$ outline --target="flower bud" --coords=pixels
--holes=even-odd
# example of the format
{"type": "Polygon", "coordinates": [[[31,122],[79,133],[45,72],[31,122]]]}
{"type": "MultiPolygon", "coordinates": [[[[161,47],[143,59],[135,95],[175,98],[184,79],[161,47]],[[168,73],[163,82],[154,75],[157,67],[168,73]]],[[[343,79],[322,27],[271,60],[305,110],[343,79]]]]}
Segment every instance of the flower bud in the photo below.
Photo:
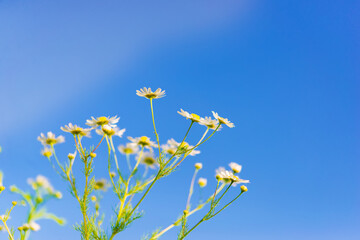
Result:
{"type": "Polygon", "coordinates": [[[207,179],[205,178],[199,178],[198,183],[200,187],[205,187],[207,184],[207,179]]]}
{"type": "Polygon", "coordinates": [[[17,202],[16,201],[12,201],[12,205],[15,206],[17,205],[17,202]]]}
{"type": "Polygon", "coordinates": [[[113,179],[116,175],[116,173],[114,172],[110,172],[110,175],[113,179]]]}
{"type": "Polygon", "coordinates": [[[185,216],[189,214],[189,211],[188,210],[184,210],[183,213],[185,216]]]}
{"type": "Polygon", "coordinates": [[[97,200],[97,197],[93,195],[92,197],[91,195],[91,201],[94,202],[97,200]]]}
{"type": "Polygon", "coordinates": [[[203,166],[202,163],[196,163],[195,166],[196,169],[198,170],[202,169],[203,166]]]}
{"type": "Polygon", "coordinates": [[[5,190],[5,187],[4,186],[0,186],[0,193],[5,190]]]}
{"type": "Polygon", "coordinates": [[[68,158],[70,161],[74,159],[75,157],[75,153],[73,154],[74,153],[69,153],[68,156],[68,158]]]}
{"type": "Polygon", "coordinates": [[[242,185],[241,188],[240,186],[241,192],[247,192],[248,190],[246,186],[242,185]]]}
{"type": "Polygon", "coordinates": [[[62,197],[62,193],[58,191],[58,192],[55,193],[55,197],[58,199],[61,199],[62,197]]]}
{"type": "Polygon", "coordinates": [[[94,158],[98,155],[96,153],[92,152],[91,151],[90,156],[92,158],[94,158]]]}

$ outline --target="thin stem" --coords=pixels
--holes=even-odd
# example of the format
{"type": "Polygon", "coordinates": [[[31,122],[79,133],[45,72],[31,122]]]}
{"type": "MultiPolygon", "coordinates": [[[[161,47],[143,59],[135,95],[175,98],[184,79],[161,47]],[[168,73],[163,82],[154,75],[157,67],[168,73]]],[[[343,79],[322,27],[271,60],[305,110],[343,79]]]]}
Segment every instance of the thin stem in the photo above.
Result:
{"type": "Polygon", "coordinates": [[[189,210],[190,206],[190,203],[191,197],[193,193],[193,189],[196,176],[198,172],[198,169],[195,169],[192,179],[190,186],[188,197],[186,206],[186,210],[189,210]]]}
{"type": "MultiPolygon", "coordinates": [[[[225,184],[223,184],[215,191],[215,195],[212,194],[207,200],[207,201],[203,204],[198,205],[198,206],[187,214],[187,216],[190,216],[203,208],[204,204],[207,204],[208,203],[219,193],[220,193],[223,188],[224,188],[225,184]]],[[[175,224],[177,223],[173,223],[153,237],[156,239],[163,235],[165,233],[170,230],[177,225],[175,224]]]]}
{"type": "Polygon", "coordinates": [[[231,201],[227,204],[221,209],[210,217],[210,218],[214,217],[219,213],[222,211],[231,204],[238,198],[243,194],[243,190],[241,193],[236,196],[238,197],[236,197],[231,201]]]}
{"type": "Polygon", "coordinates": [[[0,218],[2,221],[4,225],[4,226],[6,229],[11,240],[14,240],[14,238],[11,233],[11,232],[8,227],[6,223],[6,221],[5,221],[1,218],[0,218]]]}
{"type": "Polygon", "coordinates": [[[160,145],[159,138],[156,128],[154,116],[153,106],[153,102],[151,101],[154,99],[150,99],[151,111],[152,115],[152,119],[154,128],[154,132],[156,136],[158,146],[159,152],[159,158],[161,158],[161,150],[160,145]]]}
{"type": "Polygon", "coordinates": [[[64,173],[64,168],[63,167],[60,163],[57,157],[54,146],[55,145],[51,144],[51,148],[55,159],[57,163],[64,173]]]}
{"type": "Polygon", "coordinates": [[[97,146],[93,149],[91,153],[94,153],[96,150],[98,148],[105,137],[105,134],[104,134],[97,146]]]}
{"type": "Polygon", "coordinates": [[[129,154],[126,154],[126,159],[129,170],[130,172],[132,168],[131,166],[130,159],[130,158],[129,154]]]}
{"type": "Polygon", "coordinates": [[[111,146],[111,148],[113,152],[116,165],[117,170],[120,175],[120,172],[117,158],[116,153],[113,142],[111,135],[109,138],[111,146]]]}

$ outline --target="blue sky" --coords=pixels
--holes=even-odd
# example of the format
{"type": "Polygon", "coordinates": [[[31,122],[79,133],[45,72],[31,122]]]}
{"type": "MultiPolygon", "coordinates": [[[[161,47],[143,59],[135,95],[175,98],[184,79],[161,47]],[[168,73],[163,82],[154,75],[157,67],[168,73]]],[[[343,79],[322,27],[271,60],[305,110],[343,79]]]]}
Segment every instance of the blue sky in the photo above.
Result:
{"type": "MultiPolygon", "coordinates": [[[[255,240],[352,239],[360,239],[359,150],[360,137],[359,132],[359,1],[212,1],[97,1],[13,1],[1,0],[0,8],[0,144],[3,148],[0,158],[0,168],[5,174],[5,185],[14,184],[25,187],[27,178],[42,174],[50,178],[54,186],[65,194],[63,200],[51,203],[48,209],[68,219],[68,225],[61,228],[50,222],[40,222],[43,229],[35,235],[37,240],[47,239],[52,232],[60,232],[51,239],[78,239],[78,234],[71,227],[80,217],[76,202],[67,191],[67,186],[52,170],[47,161],[39,153],[41,147],[36,138],[40,132],[52,131],[61,134],[59,127],[70,122],[82,124],[91,116],[116,115],[121,116],[120,126],[127,128],[127,136],[153,135],[148,102],[135,95],[135,90],[144,86],[165,88],[168,97],[155,102],[158,130],[163,141],[171,137],[181,139],[189,123],[175,112],[181,108],[207,116],[214,109],[237,124],[234,129],[225,129],[200,149],[203,153],[198,157],[187,159],[178,171],[159,183],[142,206],[146,214],[125,232],[120,234],[118,239],[140,239],[142,234],[170,224],[184,208],[194,163],[199,161],[205,164],[200,176],[209,178],[209,185],[203,194],[209,194],[215,183],[212,179],[215,168],[235,161],[243,165],[242,177],[251,180],[248,193],[214,220],[205,222],[188,239],[214,239],[225,238],[255,240]]],[[[0,199],[2,212],[15,196],[5,192],[0,199]]],[[[68,145],[59,146],[59,152],[64,158],[70,150],[70,136],[64,134],[68,140],[68,145]]],[[[115,202],[109,193],[103,203],[108,214],[115,202]]],[[[14,212],[12,223],[16,226],[25,211],[20,208],[14,212]]],[[[197,126],[189,139],[195,143],[203,129],[197,126]]],[[[162,239],[174,239],[178,231],[172,231],[162,239]]],[[[103,157],[99,156],[98,174],[105,176],[101,170],[103,157]]],[[[202,214],[192,217],[192,223],[200,218],[202,214]]]]}

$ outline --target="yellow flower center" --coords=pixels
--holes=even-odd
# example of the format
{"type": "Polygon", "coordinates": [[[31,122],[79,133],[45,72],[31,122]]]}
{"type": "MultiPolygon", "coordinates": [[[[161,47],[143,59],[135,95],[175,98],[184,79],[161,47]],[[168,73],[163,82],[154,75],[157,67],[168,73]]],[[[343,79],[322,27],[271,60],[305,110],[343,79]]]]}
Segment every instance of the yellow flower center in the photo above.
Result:
{"type": "Polygon", "coordinates": [[[75,135],[82,134],[83,133],[83,129],[80,127],[76,127],[78,128],[75,128],[72,130],[70,132],[75,135]]]}
{"type": "Polygon", "coordinates": [[[181,149],[185,149],[189,147],[189,144],[187,142],[183,142],[183,143],[179,145],[180,150],[181,149]]]}
{"type": "Polygon", "coordinates": [[[150,99],[157,97],[157,94],[153,93],[149,93],[144,96],[150,99]]]}
{"type": "Polygon", "coordinates": [[[52,156],[52,152],[50,151],[44,151],[43,154],[45,157],[51,157],[52,156]]]}
{"type": "Polygon", "coordinates": [[[192,113],[190,114],[192,118],[192,120],[197,121],[201,120],[200,119],[200,116],[196,114],[192,113]]]}
{"type": "Polygon", "coordinates": [[[47,144],[50,145],[57,143],[57,140],[53,138],[47,138],[46,141],[47,144]]]}
{"type": "Polygon", "coordinates": [[[107,117],[103,116],[98,118],[96,123],[101,126],[109,123],[109,121],[107,117]]]}
{"type": "Polygon", "coordinates": [[[145,145],[150,145],[150,139],[148,137],[144,136],[142,136],[141,138],[140,136],[139,145],[140,145],[147,146],[145,145]]]}

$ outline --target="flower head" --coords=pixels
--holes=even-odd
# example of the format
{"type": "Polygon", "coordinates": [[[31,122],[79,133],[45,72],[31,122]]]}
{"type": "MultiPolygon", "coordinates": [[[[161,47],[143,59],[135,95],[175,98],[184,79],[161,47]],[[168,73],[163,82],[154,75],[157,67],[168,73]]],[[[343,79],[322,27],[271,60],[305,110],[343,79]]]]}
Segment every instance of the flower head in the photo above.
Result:
{"type": "Polygon", "coordinates": [[[49,192],[53,192],[53,188],[51,184],[47,178],[41,175],[38,175],[35,180],[31,178],[30,177],[27,181],[30,186],[32,186],[33,189],[37,189],[37,188],[41,187],[48,190],[49,192]]]}
{"type": "Polygon", "coordinates": [[[67,124],[69,125],[65,125],[65,127],[61,127],[61,130],[65,132],[68,132],[74,135],[78,135],[83,136],[90,137],[91,128],[85,129],[76,125],[74,125],[71,123],[67,124]]]}
{"type": "Polygon", "coordinates": [[[195,166],[196,169],[198,170],[202,169],[203,165],[202,163],[196,163],[195,166]]]}
{"type": "Polygon", "coordinates": [[[118,150],[123,154],[136,154],[139,150],[139,148],[137,144],[131,143],[127,143],[126,145],[122,145],[118,146],[118,150]]]}
{"type": "Polygon", "coordinates": [[[114,136],[122,137],[122,136],[126,130],[127,129],[120,129],[117,127],[112,127],[109,125],[103,125],[101,129],[96,129],[96,133],[100,135],[104,135],[104,134],[110,137],[116,135],[114,136]]]}
{"type": "Polygon", "coordinates": [[[35,222],[30,222],[29,224],[29,228],[33,231],[39,231],[40,229],[40,225],[35,222]]]}
{"type": "Polygon", "coordinates": [[[234,162],[231,162],[229,165],[233,172],[236,173],[240,173],[242,168],[242,166],[234,162]]]}
{"type": "Polygon", "coordinates": [[[86,125],[90,126],[94,128],[98,127],[99,126],[109,125],[111,127],[116,127],[116,123],[118,122],[120,118],[116,116],[112,117],[108,117],[102,116],[97,118],[91,117],[91,119],[90,120],[86,120],[86,125]]]}
{"type": "Polygon", "coordinates": [[[213,119],[210,117],[204,117],[206,118],[201,118],[199,122],[199,124],[203,125],[213,130],[217,130],[218,132],[221,128],[221,126],[218,127],[219,123],[219,121],[215,119],[213,119]]]}
{"type": "Polygon", "coordinates": [[[45,146],[47,145],[51,145],[50,146],[55,144],[62,143],[65,141],[65,138],[61,135],[57,137],[56,137],[54,133],[48,131],[46,137],[42,132],[40,135],[37,139],[45,146]]]}
{"type": "Polygon", "coordinates": [[[231,171],[226,170],[222,167],[221,167],[216,170],[216,178],[225,182],[226,183],[233,183],[233,186],[236,186],[237,183],[248,183],[251,181],[247,180],[241,179],[237,176],[231,171]]]}
{"type": "Polygon", "coordinates": [[[200,187],[205,187],[207,184],[207,179],[205,178],[199,178],[198,183],[200,187]]]}
{"type": "Polygon", "coordinates": [[[144,97],[150,99],[156,99],[161,98],[165,96],[165,90],[163,90],[160,88],[159,88],[154,92],[149,88],[143,87],[145,88],[139,89],[141,90],[136,90],[136,94],[139,96],[144,97]]]}
{"type": "Polygon", "coordinates": [[[155,169],[158,164],[156,160],[151,152],[147,152],[146,154],[145,152],[141,159],[140,163],[141,163],[151,168],[151,169],[155,169]]]}
{"type": "Polygon", "coordinates": [[[41,151],[41,153],[42,155],[48,158],[52,156],[52,150],[50,148],[46,147],[41,151]]]}
{"type": "Polygon", "coordinates": [[[164,152],[165,151],[167,153],[172,155],[176,153],[177,149],[178,150],[177,154],[182,154],[186,151],[188,155],[193,156],[194,156],[200,153],[200,151],[198,150],[193,149],[195,147],[190,145],[187,142],[179,143],[174,140],[175,139],[171,139],[166,142],[168,143],[161,146],[164,152]],[[192,150],[190,151],[191,148],[192,150]]]}
{"type": "Polygon", "coordinates": [[[182,109],[179,110],[181,111],[178,111],[179,114],[187,119],[189,119],[193,121],[194,122],[200,122],[200,118],[201,119],[199,115],[192,113],[190,114],[189,112],[185,111],[182,109]]]}
{"type": "Polygon", "coordinates": [[[141,137],[135,137],[137,138],[128,137],[129,140],[133,143],[146,148],[151,149],[153,147],[157,147],[157,143],[156,145],[155,142],[151,141],[147,136],[143,136],[141,137]]]}
{"type": "Polygon", "coordinates": [[[218,120],[220,124],[224,124],[231,128],[235,127],[236,126],[227,119],[227,118],[220,117],[217,112],[212,111],[214,118],[218,120]]]}
{"type": "Polygon", "coordinates": [[[108,184],[106,180],[104,179],[98,179],[100,180],[96,180],[94,185],[94,189],[97,190],[99,190],[106,191],[109,185],[108,184]]]}

